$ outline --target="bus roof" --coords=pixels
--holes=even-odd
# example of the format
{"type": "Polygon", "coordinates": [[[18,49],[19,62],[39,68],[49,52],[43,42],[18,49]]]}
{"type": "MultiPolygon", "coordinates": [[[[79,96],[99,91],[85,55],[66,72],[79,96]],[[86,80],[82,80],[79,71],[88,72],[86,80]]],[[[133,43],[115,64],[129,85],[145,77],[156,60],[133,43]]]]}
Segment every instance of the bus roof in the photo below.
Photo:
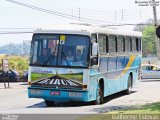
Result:
{"type": "Polygon", "coordinates": [[[133,31],[124,30],[118,29],[113,29],[105,27],[105,28],[96,27],[88,26],[79,26],[81,25],[77,26],[76,25],[72,26],[71,25],[68,27],[63,26],[61,27],[46,28],[42,28],[41,30],[41,28],[34,31],[34,33],[49,33],[64,34],[71,34],[86,35],[90,35],[92,33],[107,34],[117,35],[132,36],[141,37],[142,35],[142,33],[141,32],[133,31]]]}
{"type": "Polygon", "coordinates": [[[35,30],[34,33],[49,33],[62,34],[70,34],[83,35],[90,35],[90,32],[85,31],[71,30],[56,30],[42,29],[37,29],[39,30],[35,30]]]}

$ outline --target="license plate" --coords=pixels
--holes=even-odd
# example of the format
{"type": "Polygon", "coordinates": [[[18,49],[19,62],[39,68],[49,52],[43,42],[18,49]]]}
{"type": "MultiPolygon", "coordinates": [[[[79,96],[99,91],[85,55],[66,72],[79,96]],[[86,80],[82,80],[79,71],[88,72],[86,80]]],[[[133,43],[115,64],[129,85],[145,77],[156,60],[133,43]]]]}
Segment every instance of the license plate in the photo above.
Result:
{"type": "Polygon", "coordinates": [[[76,92],[69,92],[69,96],[72,97],[82,97],[82,93],[76,92]]]}
{"type": "Polygon", "coordinates": [[[33,94],[41,94],[43,92],[40,90],[31,90],[30,93],[33,94]]]}

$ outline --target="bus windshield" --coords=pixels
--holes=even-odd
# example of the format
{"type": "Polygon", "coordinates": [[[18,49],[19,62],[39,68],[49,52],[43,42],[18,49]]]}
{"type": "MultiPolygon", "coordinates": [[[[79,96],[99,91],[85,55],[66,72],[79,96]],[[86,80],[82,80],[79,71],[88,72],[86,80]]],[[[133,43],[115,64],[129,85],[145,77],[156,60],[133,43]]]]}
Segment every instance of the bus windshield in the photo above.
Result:
{"type": "Polygon", "coordinates": [[[31,56],[30,65],[39,66],[54,66],[73,67],[88,67],[89,63],[89,45],[90,41],[89,40],[89,36],[77,35],[67,35],[41,34],[35,34],[32,41],[31,56]]]}

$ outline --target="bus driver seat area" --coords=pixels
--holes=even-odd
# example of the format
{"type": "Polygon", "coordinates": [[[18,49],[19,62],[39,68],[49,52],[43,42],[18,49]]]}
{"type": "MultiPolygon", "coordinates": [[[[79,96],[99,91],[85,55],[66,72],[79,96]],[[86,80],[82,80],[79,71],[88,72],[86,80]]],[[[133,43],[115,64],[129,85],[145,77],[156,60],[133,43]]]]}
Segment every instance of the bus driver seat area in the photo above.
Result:
{"type": "Polygon", "coordinates": [[[38,63],[42,65],[45,64],[50,64],[51,61],[49,60],[51,56],[51,49],[49,48],[43,48],[41,55],[38,57],[38,63]]]}

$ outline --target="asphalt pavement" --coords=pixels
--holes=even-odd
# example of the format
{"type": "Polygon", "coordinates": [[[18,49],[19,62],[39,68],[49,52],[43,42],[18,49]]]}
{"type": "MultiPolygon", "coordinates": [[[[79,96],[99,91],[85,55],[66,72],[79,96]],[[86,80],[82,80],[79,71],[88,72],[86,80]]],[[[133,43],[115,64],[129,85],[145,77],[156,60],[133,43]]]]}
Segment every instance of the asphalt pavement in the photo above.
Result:
{"type": "Polygon", "coordinates": [[[159,95],[160,87],[160,80],[144,80],[135,86],[134,86],[130,95],[125,95],[121,92],[107,97],[105,99],[105,103],[101,105],[94,105],[91,103],[79,103],[75,102],[69,103],[58,103],[53,107],[47,107],[42,99],[30,98],[29,99],[27,93],[27,89],[28,85],[25,83],[10,83],[10,88],[5,89],[3,83],[0,83],[0,113],[2,114],[6,113],[15,114],[62,114],[87,114],[102,113],[120,109],[125,109],[134,106],[143,105],[143,104],[155,102],[160,101],[160,93],[159,95]]]}

